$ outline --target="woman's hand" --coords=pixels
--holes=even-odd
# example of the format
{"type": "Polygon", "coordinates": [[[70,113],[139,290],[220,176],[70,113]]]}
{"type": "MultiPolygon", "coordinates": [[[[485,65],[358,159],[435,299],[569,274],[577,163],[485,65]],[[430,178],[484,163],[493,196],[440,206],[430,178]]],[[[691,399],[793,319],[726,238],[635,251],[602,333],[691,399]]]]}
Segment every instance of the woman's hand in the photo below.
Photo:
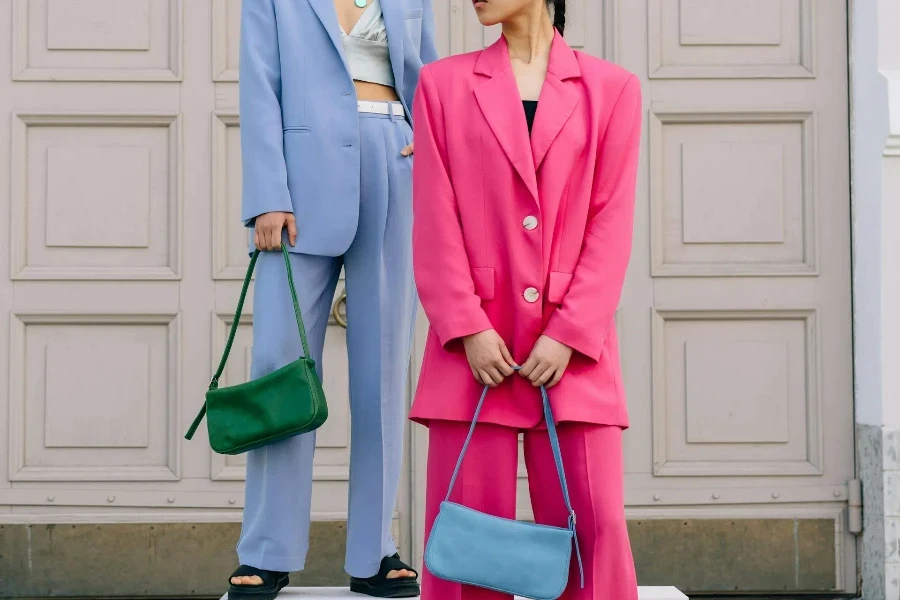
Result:
{"type": "Polygon", "coordinates": [[[401,155],[405,157],[406,157],[410,156],[414,154],[414,146],[412,143],[407,146],[401,150],[401,155]]]}
{"type": "Polygon", "coordinates": [[[291,247],[295,245],[297,234],[296,220],[293,213],[285,212],[271,212],[257,216],[255,220],[255,230],[254,243],[257,249],[263,251],[280,249],[282,242],[282,229],[286,227],[288,231],[289,243],[291,247]]]}
{"type": "Polygon", "coordinates": [[[515,364],[503,340],[495,330],[492,329],[462,338],[468,361],[474,376],[481,384],[494,387],[500,384],[503,380],[514,372],[515,364]]]}
{"type": "Polygon", "coordinates": [[[569,347],[543,334],[537,341],[529,357],[518,373],[530,381],[536,387],[544,385],[549,389],[559,383],[570,361],[573,350],[569,347]]]}

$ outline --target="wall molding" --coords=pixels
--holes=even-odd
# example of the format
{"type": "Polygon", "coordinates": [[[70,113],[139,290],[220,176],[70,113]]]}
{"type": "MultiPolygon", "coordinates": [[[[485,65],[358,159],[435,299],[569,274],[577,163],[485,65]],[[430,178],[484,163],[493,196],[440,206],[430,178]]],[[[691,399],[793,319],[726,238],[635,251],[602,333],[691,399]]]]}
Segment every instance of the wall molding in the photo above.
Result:
{"type": "Polygon", "coordinates": [[[648,9],[648,79],[720,79],[813,78],[817,76],[815,51],[816,25],[815,2],[811,0],[792,0],[799,4],[800,32],[800,59],[798,64],[767,65],[763,64],[730,65],[726,66],[713,64],[705,65],[674,65],[666,63],[664,45],[665,35],[663,17],[663,5],[670,7],[677,5],[680,11],[680,0],[649,0],[648,9]]]}
{"type": "Polygon", "coordinates": [[[181,159],[182,151],[182,126],[179,114],[171,112],[144,113],[130,112],[86,112],[17,112],[12,114],[11,131],[11,206],[10,261],[11,279],[16,280],[85,280],[89,281],[112,280],[181,280],[181,249],[183,200],[181,159]],[[167,156],[168,181],[167,185],[168,207],[168,264],[161,266],[36,266],[28,264],[28,128],[43,127],[142,127],[166,129],[168,137],[167,156]]]}
{"type": "Polygon", "coordinates": [[[228,255],[229,233],[235,224],[229,220],[228,209],[228,193],[229,189],[228,172],[228,145],[227,138],[229,128],[240,126],[238,110],[216,110],[212,116],[211,156],[212,232],[212,276],[214,280],[243,280],[246,274],[247,264],[237,265],[229,263],[228,255]]]}
{"type": "Polygon", "coordinates": [[[148,68],[134,67],[97,68],[83,67],[34,67],[30,65],[30,35],[29,12],[34,0],[12,0],[12,81],[72,81],[179,82],[183,80],[183,0],[168,0],[167,63],[165,67],[152,67],[148,68]]]}
{"type": "MultiPolygon", "coordinates": [[[[818,308],[812,307],[804,309],[696,310],[677,310],[651,309],[652,329],[651,353],[652,357],[652,392],[651,396],[652,418],[653,475],[657,477],[693,477],[726,476],[740,477],[761,476],[820,476],[824,474],[824,443],[821,370],[821,354],[818,323],[818,308]],[[667,323],[675,321],[733,321],[759,320],[763,321],[786,320],[800,320],[804,322],[805,366],[803,371],[806,387],[805,407],[806,431],[806,458],[802,460],[783,460],[752,461],[748,460],[718,461],[671,461],[668,449],[666,366],[665,344],[667,323]]],[[[710,498],[716,502],[727,503],[724,498],[728,490],[714,492],[719,496],[710,498]]]]}
{"type": "Polygon", "coordinates": [[[238,68],[229,68],[228,63],[229,38],[228,33],[228,0],[212,0],[211,8],[212,12],[212,82],[238,82],[238,68]]]}
{"type": "Polygon", "coordinates": [[[816,206],[818,177],[816,155],[817,123],[815,113],[807,108],[747,109],[710,110],[703,108],[676,107],[654,104],[650,109],[648,127],[649,131],[650,209],[651,277],[728,277],[819,276],[818,233],[816,206]],[[704,125],[721,124],[746,124],[797,124],[801,125],[802,179],[803,249],[804,261],[789,263],[750,263],[722,262],[670,263],[666,261],[665,242],[665,217],[664,142],[664,127],[673,124],[704,125]]]}
{"type": "Polygon", "coordinates": [[[58,482],[63,481],[94,482],[154,481],[178,481],[181,476],[181,438],[179,434],[181,423],[181,321],[178,313],[119,313],[17,312],[10,312],[9,412],[8,437],[9,460],[8,469],[10,481],[58,482]],[[26,328],[30,325],[55,325],[161,325],[167,327],[167,371],[169,375],[166,388],[165,441],[165,462],[161,465],[45,467],[28,465],[26,458],[26,346],[27,337],[26,328]]]}

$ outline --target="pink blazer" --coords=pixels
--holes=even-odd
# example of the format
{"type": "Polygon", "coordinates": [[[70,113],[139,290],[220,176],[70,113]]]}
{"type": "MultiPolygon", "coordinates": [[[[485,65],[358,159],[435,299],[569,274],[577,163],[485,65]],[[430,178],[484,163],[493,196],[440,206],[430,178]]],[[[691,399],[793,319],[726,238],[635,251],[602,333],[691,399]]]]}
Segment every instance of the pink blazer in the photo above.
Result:
{"type": "MultiPolygon", "coordinates": [[[[502,336],[518,365],[524,362],[542,333],[575,349],[566,374],[550,394],[556,420],[629,426],[614,321],[631,251],[636,179],[641,130],[642,104],[639,79],[614,64],[574,51],[556,34],[530,138],[505,39],[482,51],[450,57],[423,67],[414,105],[414,264],[417,287],[430,324],[422,369],[410,418],[426,425],[430,419],[470,421],[482,387],[474,380],[459,338],[493,328],[502,336]]],[[[482,413],[482,421],[519,428],[541,427],[540,392],[516,374],[491,392],[482,413]]]]}

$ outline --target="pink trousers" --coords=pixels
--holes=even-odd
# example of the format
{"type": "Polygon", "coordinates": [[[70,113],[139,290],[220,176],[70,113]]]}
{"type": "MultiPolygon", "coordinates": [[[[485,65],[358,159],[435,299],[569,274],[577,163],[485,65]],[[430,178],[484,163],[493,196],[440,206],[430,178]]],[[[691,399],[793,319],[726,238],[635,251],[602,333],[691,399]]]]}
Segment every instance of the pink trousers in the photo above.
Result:
{"type": "MultiPolygon", "coordinates": [[[[581,590],[574,550],[568,588],[560,598],[564,600],[638,600],[636,578],[624,512],[622,431],[619,427],[565,423],[558,426],[561,451],[572,505],[577,517],[577,533],[584,563],[585,587],[581,590]]],[[[478,424],[451,497],[452,501],[489,514],[512,519],[516,517],[516,488],[518,453],[518,430],[490,424],[478,424]]],[[[568,515],[563,499],[547,432],[539,429],[525,432],[524,449],[534,516],[537,523],[566,528],[568,515]]],[[[467,423],[433,420],[429,425],[429,443],[426,506],[426,533],[430,531],[446,493],[453,470],[469,428],[467,423]]],[[[422,578],[422,600],[511,600],[510,595],[445,581],[432,575],[426,568],[422,578]]]]}

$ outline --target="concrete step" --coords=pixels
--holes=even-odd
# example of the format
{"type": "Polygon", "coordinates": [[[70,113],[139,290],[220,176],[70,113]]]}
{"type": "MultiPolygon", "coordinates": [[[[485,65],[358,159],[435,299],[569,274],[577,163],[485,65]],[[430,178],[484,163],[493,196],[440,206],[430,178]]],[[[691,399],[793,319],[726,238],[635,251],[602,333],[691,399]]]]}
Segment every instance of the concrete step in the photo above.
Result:
{"type": "MultiPolygon", "coordinates": [[[[364,595],[352,593],[346,588],[338,588],[334,587],[328,588],[305,588],[289,587],[282,590],[278,600],[357,600],[370,597],[364,595]]],[[[666,586],[645,586],[639,588],[639,600],[687,600],[687,596],[682,593],[674,587],[666,586]]],[[[221,599],[227,600],[227,593],[221,599]]]]}

